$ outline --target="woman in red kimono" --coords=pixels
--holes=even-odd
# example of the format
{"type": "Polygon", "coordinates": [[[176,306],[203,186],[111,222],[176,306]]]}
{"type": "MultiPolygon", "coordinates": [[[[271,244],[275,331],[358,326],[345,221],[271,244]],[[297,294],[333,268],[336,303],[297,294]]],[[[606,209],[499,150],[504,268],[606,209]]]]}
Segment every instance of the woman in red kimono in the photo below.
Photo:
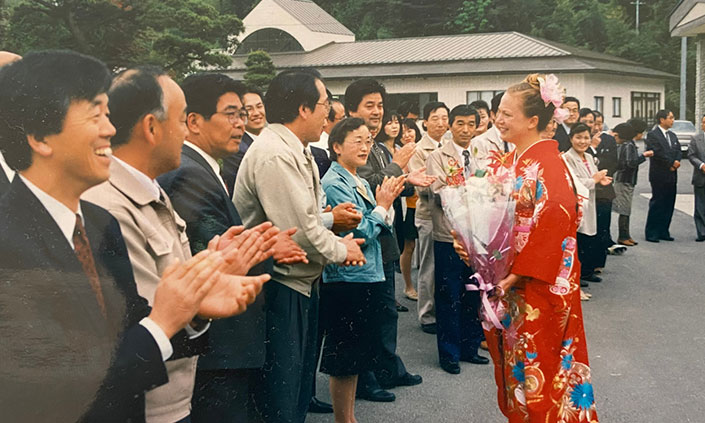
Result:
{"type": "Polygon", "coordinates": [[[580,264],[577,257],[576,234],[579,216],[575,191],[569,172],[560,157],[556,140],[542,140],[539,134],[554,116],[554,112],[561,100],[555,98],[559,90],[555,76],[530,75],[521,83],[510,87],[502,99],[495,124],[504,140],[516,144],[516,149],[505,158],[515,165],[516,183],[515,244],[516,256],[510,275],[501,281],[495,291],[505,303],[507,312],[502,319],[503,329],[486,333],[494,363],[500,409],[510,422],[589,423],[598,421],[595,405],[584,330],[579,290],[580,264]]]}

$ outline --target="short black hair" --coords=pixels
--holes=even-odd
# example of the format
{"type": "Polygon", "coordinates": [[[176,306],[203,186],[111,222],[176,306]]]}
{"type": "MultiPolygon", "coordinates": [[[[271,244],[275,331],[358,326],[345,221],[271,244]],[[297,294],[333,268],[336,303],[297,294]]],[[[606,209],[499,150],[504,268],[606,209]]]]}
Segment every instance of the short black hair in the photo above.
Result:
{"type": "Polygon", "coordinates": [[[580,101],[575,97],[569,96],[564,98],[563,104],[570,102],[575,102],[580,110],[580,101]]]}
{"type": "Polygon", "coordinates": [[[227,93],[235,93],[242,101],[242,97],[247,91],[246,86],[241,82],[235,80],[226,75],[218,73],[199,73],[188,76],[182,83],[181,86],[185,96],[187,105],[187,114],[196,113],[201,115],[208,121],[216,112],[217,104],[220,97],[227,93]]]}
{"type": "Polygon", "coordinates": [[[661,109],[656,113],[655,117],[655,121],[656,125],[659,125],[662,119],[666,119],[671,112],[672,114],[671,110],[665,109],[661,109]]]}
{"type": "Polygon", "coordinates": [[[334,104],[343,104],[340,100],[331,98],[329,96],[329,100],[331,107],[328,114],[328,121],[330,122],[335,120],[336,112],[334,108],[333,107],[334,104]]]}
{"type": "Polygon", "coordinates": [[[480,116],[478,110],[471,105],[460,104],[462,105],[455,106],[451,111],[449,115],[449,125],[453,126],[452,125],[456,117],[463,116],[475,116],[475,125],[477,126],[480,120],[480,116]]]}
{"type": "Polygon", "coordinates": [[[417,122],[413,119],[407,118],[403,120],[402,126],[400,132],[403,132],[404,125],[405,126],[414,130],[416,135],[415,136],[415,141],[413,142],[419,142],[422,137],[422,135],[421,131],[416,123],[417,122]]]}
{"type": "Polygon", "coordinates": [[[344,105],[348,115],[352,112],[356,112],[364,96],[376,93],[380,93],[383,102],[385,102],[387,94],[385,87],[375,79],[371,78],[362,78],[351,83],[346,89],[344,99],[344,105]]]}
{"type": "Polygon", "coordinates": [[[596,116],[594,112],[594,111],[589,108],[583,108],[579,109],[579,118],[582,118],[590,114],[592,114],[594,119],[596,116]]]}
{"type": "Polygon", "coordinates": [[[424,120],[428,120],[430,116],[430,114],[440,108],[444,108],[449,114],[451,112],[450,111],[448,107],[443,102],[439,102],[435,101],[437,102],[431,102],[427,103],[424,107],[423,114],[423,118],[424,120]]]}
{"type": "Polygon", "coordinates": [[[104,63],[95,58],[67,50],[52,50],[30,53],[20,60],[4,66],[0,72],[0,149],[4,154],[7,164],[16,171],[23,171],[32,165],[32,151],[26,137],[32,135],[39,139],[62,132],[65,118],[71,103],[77,101],[93,101],[98,95],[107,93],[112,79],[110,72],[104,63]]]}
{"type": "Polygon", "coordinates": [[[418,102],[410,101],[404,101],[399,105],[398,110],[398,114],[405,118],[411,113],[412,114],[419,115],[419,106],[418,102]]]}
{"type": "Polygon", "coordinates": [[[627,121],[628,124],[635,130],[636,134],[642,133],[648,128],[648,124],[644,121],[640,119],[636,118],[632,118],[627,121]]]}
{"type": "Polygon", "coordinates": [[[166,109],[164,104],[163,91],[158,81],[159,77],[167,75],[164,70],[156,66],[141,66],[136,68],[125,70],[116,77],[108,93],[109,97],[110,121],[116,129],[116,133],[111,140],[112,146],[119,146],[127,143],[136,124],[147,114],[153,114],[161,121],[166,118],[166,109]]]}
{"type": "Polygon", "coordinates": [[[594,114],[595,119],[600,118],[602,118],[604,121],[604,116],[601,111],[596,110],[592,110],[593,116],[594,114]]]}
{"type": "Polygon", "coordinates": [[[480,109],[484,109],[489,116],[490,109],[489,105],[483,100],[475,100],[468,105],[479,111],[480,109]]]}
{"type": "Polygon", "coordinates": [[[621,123],[615,126],[612,130],[614,132],[618,135],[621,140],[631,140],[637,135],[637,131],[629,124],[625,122],[626,123],[621,123]]]}
{"type": "Polygon", "coordinates": [[[586,124],[582,123],[578,123],[572,127],[569,134],[569,138],[573,138],[576,134],[581,133],[586,131],[589,133],[591,132],[589,127],[586,124]]]}
{"type": "Polygon", "coordinates": [[[281,124],[293,122],[299,115],[299,110],[301,106],[314,110],[320,98],[320,94],[316,85],[316,81],[321,79],[320,75],[317,71],[310,69],[300,69],[284,71],[277,75],[271,82],[264,99],[268,122],[281,124]]]}
{"type": "Polygon", "coordinates": [[[337,161],[337,155],[334,150],[333,146],[336,144],[342,144],[349,133],[365,125],[365,123],[363,119],[355,117],[348,117],[342,119],[332,128],[328,141],[330,160],[337,161]]]}
{"type": "Polygon", "coordinates": [[[495,114],[496,115],[498,111],[499,106],[501,102],[501,100],[504,94],[504,90],[494,96],[491,101],[491,112],[495,114]]]}

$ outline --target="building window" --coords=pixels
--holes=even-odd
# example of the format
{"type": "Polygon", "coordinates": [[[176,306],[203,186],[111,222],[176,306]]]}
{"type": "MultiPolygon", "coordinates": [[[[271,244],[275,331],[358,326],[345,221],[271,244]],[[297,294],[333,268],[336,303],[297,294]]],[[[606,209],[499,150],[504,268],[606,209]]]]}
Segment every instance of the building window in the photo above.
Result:
{"type": "Polygon", "coordinates": [[[613,112],[613,117],[621,117],[621,108],[622,106],[621,97],[614,97],[612,98],[613,112]]]}
{"type": "Polygon", "coordinates": [[[636,118],[644,120],[648,122],[653,119],[660,107],[660,93],[646,92],[631,92],[631,100],[632,118],[636,118]]]}
{"type": "Polygon", "coordinates": [[[604,97],[600,96],[594,96],[595,104],[594,110],[596,110],[599,112],[604,114],[604,97]]]}
{"type": "Polygon", "coordinates": [[[498,94],[504,91],[501,90],[490,90],[486,91],[467,91],[466,95],[467,103],[468,105],[474,101],[481,100],[487,102],[489,106],[493,97],[498,94]]]}

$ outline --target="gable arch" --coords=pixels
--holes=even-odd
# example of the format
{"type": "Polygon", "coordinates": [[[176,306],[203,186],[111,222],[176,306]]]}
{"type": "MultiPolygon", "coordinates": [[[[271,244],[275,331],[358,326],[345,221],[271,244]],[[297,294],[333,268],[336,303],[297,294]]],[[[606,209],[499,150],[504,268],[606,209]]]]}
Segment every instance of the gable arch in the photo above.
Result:
{"type": "Polygon", "coordinates": [[[255,31],[242,40],[235,53],[236,54],[246,54],[255,50],[263,50],[269,53],[284,52],[288,52],[305,51],[300,42],[290,34],[278,28],[264,28],[255,31]]]}

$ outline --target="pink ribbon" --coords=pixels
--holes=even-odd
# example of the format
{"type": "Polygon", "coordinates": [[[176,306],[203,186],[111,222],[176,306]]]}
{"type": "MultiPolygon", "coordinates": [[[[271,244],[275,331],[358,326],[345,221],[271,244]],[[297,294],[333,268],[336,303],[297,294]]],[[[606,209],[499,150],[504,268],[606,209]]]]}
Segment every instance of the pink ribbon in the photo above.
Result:
{"type": "Polygon", "coordinates": [[[483,294],[481,296],[483,307],[485,311],[485,315],[497,329],[504,329],[489,300],[488,293],[494,289],[494,285],[485,282],[483,277],[477,272],[470,277],[477,281],[478,285],[472,284],[466,284],[465,286],[468,291],[479,291],[483,294]]]}

